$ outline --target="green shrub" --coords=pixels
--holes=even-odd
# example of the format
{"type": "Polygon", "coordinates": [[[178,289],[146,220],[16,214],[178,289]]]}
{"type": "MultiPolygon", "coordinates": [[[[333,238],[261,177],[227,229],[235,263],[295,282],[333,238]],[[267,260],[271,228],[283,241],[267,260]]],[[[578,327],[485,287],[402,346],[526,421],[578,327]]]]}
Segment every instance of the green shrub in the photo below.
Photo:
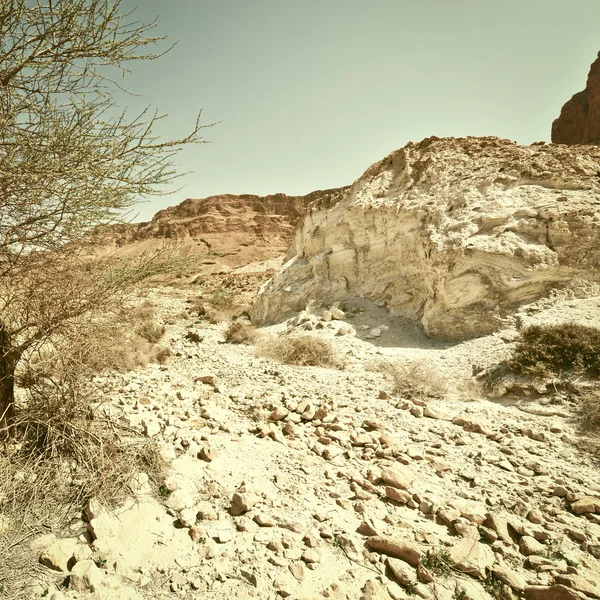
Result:
{"type": "Polygon", "coordinates": [[[552,377],[566,373],[583,374],[594,376],[600,375],[600,329],[571,323],[565,323],[556,325],[538,325],[529,327],[521,332],[521,336],[508,362],[509,368],[518,373],[539,377],[552,377]]]}

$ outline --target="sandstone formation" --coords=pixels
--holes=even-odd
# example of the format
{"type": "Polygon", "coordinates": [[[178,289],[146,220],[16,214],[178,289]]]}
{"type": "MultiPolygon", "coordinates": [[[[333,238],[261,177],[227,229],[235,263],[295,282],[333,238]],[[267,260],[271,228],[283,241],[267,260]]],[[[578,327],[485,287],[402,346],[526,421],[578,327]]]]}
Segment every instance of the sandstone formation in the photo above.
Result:
{"type": "Polygon", "coordinates": [[[102,253],[113,253],[130,256],[158,246],[168,239],[177,242],[185,255],[193,254],[206,255],[225,267],[239,267],[255,261],[261,261],[277,257],[285,253],[293,237],[295,227],[303,215],[309,203],[316,200],[335,199],[342,190],[315,191],[305,196],[290,196],[279,194],[265,196],[224,194],[201,199],[187,199],[180,204],[158,212],[150,222],[134,224],[115,225],[102,232],[103,238],[99,244],[102,253]]]}
{"type": "Polygon", "coordinates": [[[453,340],[477,337],[498,329],[519,306],[547,295],[552,288],[570,283],[576,276],[597,277],[600,271],[600,149],[537,144],[527,147],[493,137],[483,138],[441,139],[433,137],[416,144],[412,142],[370,167],[350,188],[313,203],[299,228],[281,271],[264,285],[253,308],[253,321],[270,324],[300,311],[313,298],[323,305],[358,297],[370,299],[394,314],[421,323],[428,335],[453,340]]]}
{"type": "Polygon", "coordinates": [[[600,144],[600,52],[597,59],[592,65],[588,76],[586,88],[572,97],[562,108],[560,115],[552,124],[552,142],[566,144],[600,144]]]}

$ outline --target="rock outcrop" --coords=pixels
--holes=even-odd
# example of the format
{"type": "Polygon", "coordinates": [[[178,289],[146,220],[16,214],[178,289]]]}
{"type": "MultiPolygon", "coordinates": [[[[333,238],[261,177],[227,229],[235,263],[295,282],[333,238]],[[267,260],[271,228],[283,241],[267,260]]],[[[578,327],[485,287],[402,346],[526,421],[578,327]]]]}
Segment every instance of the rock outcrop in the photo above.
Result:
{"type": "Polygon", "coordinates": [[[316,299],[324,305],[356,297],[369,298],[397,315],[422,323],[427,335],[457,340],[480,336],[499,328],[518,306],[547,295],[552,288],[570,283],[578,274],[593,278],[600,275],[600,149],[538,144],[526,147],[501,138],[470,138],[456,139],[429,138],[396,151],[369,168],[337,201],[333,198],[313,202],[297,232],[281,272],[264,285],[253,308],[253,319],[259,323],[274,323],[304,308],[309,300],[316,299]]]}
{"type": "Polygon", "coordinates": [[[586,88],[582,91],[576,94],[563,106],[559,117],[553,122],[551,138],[553,143],[572,144],[600,144],[600,52],[597,59],[592,65],[588,76],[586,88]]]}
{"type": "Polygon", "coordinates": [[[149,223],[114,225],[97,234],[102,238],[95,241],[95,251],[104,254],[112,253],[131,256],[160,245],[166,240],[177,241],[183,254],[209,255],[226,267],[239,267],[255,261],[263,261],[285,254],[293,237],[295,228],[310,203],[316,200],[332,201],[346,188],[312,192],[305,196],[290,196],[279,194],[265,196],[224,194],[201,199],[188,199],[178,205],[158,212],[149,223]]]}

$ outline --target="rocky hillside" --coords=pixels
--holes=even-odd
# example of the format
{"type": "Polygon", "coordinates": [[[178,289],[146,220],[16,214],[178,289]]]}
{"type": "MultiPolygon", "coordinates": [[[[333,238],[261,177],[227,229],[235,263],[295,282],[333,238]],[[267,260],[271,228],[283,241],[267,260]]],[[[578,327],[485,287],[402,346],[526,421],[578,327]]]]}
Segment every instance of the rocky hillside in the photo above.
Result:
{"type": "Polygon", "coordinates": [[[552,142],[566,144],[600,144],[600,52],[597,59],[591,66],[585,89],[575,95],[563,106],[559,117],[552,124],[552,142]]]}
{"type": "Polygon", "coordinates": [[[514,311],[521,305],[547,295],[551,289],[575,282],[580,277],[593,280],[600,275],[600,148],[537,144],[527,147],[493,137],[484,138],[442,139],[433,137],[416,144],[411,143],[370,167],[339,199],[325,199],[312,205],[299,228],[283,268],[261,291],[252,313],[257,323],[272,323],[301,310],[311,298],[324,305],[357,297],[368,298],[395,314],[422,324],[428,335],[457,340],[483,335],[506,325],[514,311]]]}
{"type": "MultiPolygon", "coordinates": [[[[130,483],[138,498],[111,512],[92,498],[82,518],[75,515],[65,538],[50,534],[31,542],[45,568],[29,598],[48,597],[52,600],[251,600],[411,600],[592,600],[600,597],[600,476],[593,458],[577,449],[577,414],[568,398],[513,399],[511,403],[489,401],[473,390],[457,393],[461,383],[469,382],[473,363],[488,364],[506,356],[514,344],[515,330],[451,346],[432,342],[405,322],[370,303],[336,308],[320,318],[312,335],[331,345],[346,367],[339,370],[288,365],[264,357],[255,347],[225,343],[226,323],[210,324],[192,315],[178,289],[152,291],[147,298],[159,308],[168,329],[162,342],[173,350],[168,365],[151,365],[126,374],[112,373],[95,379],[104,400],[103,409],[134,431],[156,440],[171,465],[159,501],[151,496],[144,473],[130,483]],[[407,366],[406,380],[422,390],[399,394],[379,364],[384,360],[407,366]],[[382,335],[370,340],[375,324],[382,335]],[[441,377],[447,388],[435,389],[441,377]]],[[[546,309],[531,306],[522,316],[524,323],[599,318],[599,298],[561,301],[546,309]]],[[[261,335],[289,335],[309,321],[303,315],[284,326],[266,328],[261,335]]]]}
{"type": "Polygon", "coordinates": [[[224,269],[238,267],[257,261],[272,259],[285,253],[292,239],[295,227],[312,201],[324,199],[335,199],[344,188],[313,192],[305,196],[289,196],[278,194],[266,196],[225,194],[201,199],[188,199],[178,205],[158,212],[150,222],[114,226],[102,232],[102,239],[99,243],[101,253],[113,253],[132,256],[158,246],[168,240],[177,242],[184,254],[206,255],[224,269]]]}

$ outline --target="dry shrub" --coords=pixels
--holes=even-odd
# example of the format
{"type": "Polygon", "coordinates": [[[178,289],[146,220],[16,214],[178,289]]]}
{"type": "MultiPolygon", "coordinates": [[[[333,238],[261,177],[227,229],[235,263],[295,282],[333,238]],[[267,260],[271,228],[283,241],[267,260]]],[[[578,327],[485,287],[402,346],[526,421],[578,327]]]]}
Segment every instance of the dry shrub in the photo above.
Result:
{"type": "Polygon", "coordinates": [[[393,382],[393,391],[398,395],[409,398],[442,398],[448,389],[445,380],[429,365],[423,361],[416,361],[406,364],[393,363],[386,361],[382,361],[377,365],[377,369],[385,375],[391,378],[393,382]]]}
{"type": "Polygon", "coordinates": [[[581,419],[581,427],[584,432],[596,435],[600,439],[600,389],[591,389],[580,392],[578,407],[581,419]]]}
{"type": "Polygon", "coordinates": [[[237,344],[252,344],[257,340],[258,332],[252,324],[241,321],[232,321],[224,332],[225,341],[228,343],[237,344]]]}
{"type": "Polygon", "coordinates": [[[95,315],[87,320],[79,323],[77,330],[72,330],[33,353],[21,368],[19,375],[20,385],[27,387],[28,381],[38,376],[56,372],[63,364],[70,364],[72,368],[85,371],[89,375],[100,373],[110,370],[126,372],[151,362],[165,363],[171,353],[169,349],[155,344],[164,336],[165,327],[154,322],[154,309],[146,305],[133,309],[125,309],[113,314],[95,315]]]}
{"type": "Polygon", "coordinates": [[[521,332],[521,336],[513,351],[512,355],[507,363],[509,368],[518,373],[542,378],[553,377],[567,373],[595,376],[600,375],[600,329],[571,323],[564,323],[556,325],[539,325],[528,327],[521,332]]]}
{"type": "Polygon", "coordinates": [[[238,312],[238,307],[236,301],[236,296],[233,292],[222,289],[218,289],[204,295],[188,299],[190,306],[190,311],[197,316],[207,320],[209,322],[215,324],[231,317],[238,312]]]}
{"type": "Polygon", "coordinates": [[[600,389],[596,388],[589,388],[591,389],[580,390],[578,401],[579,425],[581,432],[586,436],[581,438],[577,442],[577,446],[583,451],[590,453],[596,457],[600,457],[600,389]]]}
{"type": "Polygon", "coordinates": [[[293,335],[287,336],[281,335],[279,336],[271,336],[262,340],[258,346],[259,353],[265,357],[285,363],[303,366],[318,366],[338,368],[342,368],[343,364],[338,357],[334,349],[329,342],[319,337],[311,335],[293,335]]]}
{"type": "Polygon", "coordinates": [[[25,582],[37,573],[32,568],[38,559],[26,542],[37,535],[51,531],[60,533],[67,523],[78,520],[84,503],[92,496],[108,507],[117,506],[131,494],[130,483],[142,472],[146,473],[156,490],[164,479],[166,464],[154,442],[129,435],[127,429],[105,415],[97,401],[100,394],[86,380],[73,364],[60,364],[52,375],[38,376],[20,396],[13,440],[7,442],[0,456],[0,512],[8,519],[9,529],[0,539],[0,583],[16,597],[29,597],[25,582]]]}

